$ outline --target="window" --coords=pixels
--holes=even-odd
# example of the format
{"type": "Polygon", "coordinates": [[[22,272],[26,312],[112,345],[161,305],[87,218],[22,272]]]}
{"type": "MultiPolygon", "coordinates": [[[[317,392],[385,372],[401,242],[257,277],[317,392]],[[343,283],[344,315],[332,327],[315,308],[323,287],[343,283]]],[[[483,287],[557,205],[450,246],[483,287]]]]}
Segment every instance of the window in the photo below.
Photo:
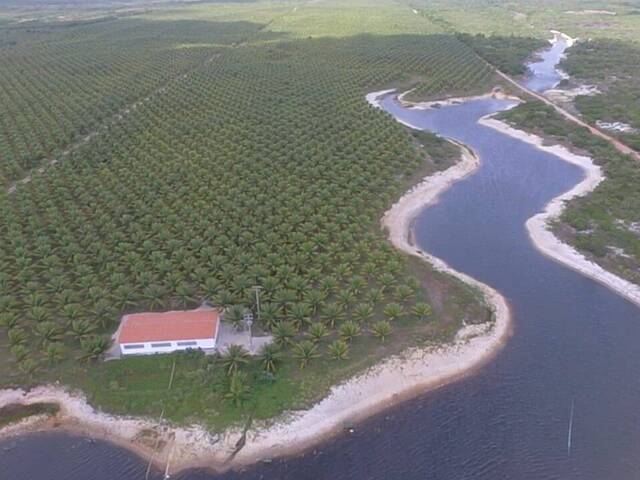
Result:
{"type": "Polygon", "coordinates": [[[181,341],[176,343],[179,346],[195,346],[197,345],[197,341],[181,341]]]}
{"type": "Polygon", "coordinates": [[[130,344],[128,345],[123,345],[123,348],[127,350],[132,349],[139,349],[144,348],[144,345],[142,344],[130,344]]]}
{"type": "Polygon", "coordinates": [[[171,347],[171,342],[165,342],[161,343],[151,343],[151,347],[154,348],[160,348],[167,347],[171,347]]]}

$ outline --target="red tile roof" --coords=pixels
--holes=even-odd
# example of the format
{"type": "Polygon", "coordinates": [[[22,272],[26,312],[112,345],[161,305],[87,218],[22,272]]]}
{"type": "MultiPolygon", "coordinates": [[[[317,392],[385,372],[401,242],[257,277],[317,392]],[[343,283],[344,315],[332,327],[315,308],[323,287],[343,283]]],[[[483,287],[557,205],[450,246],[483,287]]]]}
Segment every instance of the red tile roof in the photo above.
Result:
{"type": "Polygon", "coordinates": [[[176,341],[213,338],[217,335],[219,320],[219,312],[215,309],[199,309],[188,311],[172,311],[161,313],[143,313],[127,315],[123,317],[121,329],[118,338],[118,343],[137,343],[161,341],[176,341]]]}

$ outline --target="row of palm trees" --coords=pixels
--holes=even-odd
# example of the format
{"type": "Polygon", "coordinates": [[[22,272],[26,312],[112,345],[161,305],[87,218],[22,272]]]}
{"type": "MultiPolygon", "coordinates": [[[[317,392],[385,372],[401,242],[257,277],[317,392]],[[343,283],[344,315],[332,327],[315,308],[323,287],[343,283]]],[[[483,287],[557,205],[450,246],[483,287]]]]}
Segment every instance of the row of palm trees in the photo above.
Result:
{"type": "Polygon", "coordinates": [[[364,88],[372,78],[398,79],[409,69],[444,55],[448,42],[393,38],[357,43],[357,49],[328,49],[336,40],[302,41],[288,44],[276,62],[264,46],[227,50],[219,59],[166,86],[167,94],[146,104],[69,154],[68,159],[10,195],[0,195],[0,319],[16,361],[29,367],[66,358],[95,359],[108,345],[107,339],[123,312],[193,307],[206,298],[229,309],[229,318],[237,322],[244,307],[255,311],[253,285],[262,285],[261,327],[286,342],[298,342],[286,354],[299,356],[300,364],[311,362],[324,328],[330,332],[333,357],[347,358],[349,343],[363,330],[384,340],[392,334],[392,325],[408,315],[424,318],[430,316],[418,280],[407,279],[406,259],[389,245],[376,225],[383,211],[404,188],[405,177],[423,162],[406,131],[363,100],[364,88]],[[408,53],[397,59],[380,60],[381,52],[405,49],[408,53]],[[351,61],[359,68],[343,69],[351,61]]]}
{"type": "Polygon", "coordinates": [[[114,50],[114,45],[122,43],[122,38],[113,35],[96,37],[92,31],[75,30],[76,34],[62,29],[56,33],[7,27],[0,29],[0,36],[12,42],[12,48],[0,48],[0,62],[5,66],[0,73],[0,102],[3,106],[0,116],[0,185],[7,185],[23,177],[48,159],[65,151],[68,146],[97,128],[114,114],[211,55],[210,49],[167,49],[168,41],[155,38],[155,44],[131,42],[123,49],[114,50]],[[82,41],[82,48],[77,47],[78,41],[82,41]]]}

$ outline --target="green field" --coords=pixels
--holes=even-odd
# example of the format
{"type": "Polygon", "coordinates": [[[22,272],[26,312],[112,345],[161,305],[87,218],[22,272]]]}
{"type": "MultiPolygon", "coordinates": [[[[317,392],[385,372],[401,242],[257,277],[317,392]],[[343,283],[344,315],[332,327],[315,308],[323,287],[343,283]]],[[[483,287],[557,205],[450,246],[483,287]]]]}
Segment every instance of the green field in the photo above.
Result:
{"type": "Polygon", "coordinates": [[[640,62],[640,31],[638,32],[638,42],[625,42],[618,40],[598,40],[580,43],[573,48],[562,66],[570,75],[574,84],[595,84],[602,93],[594,96],[580,96],[576,98],[575,107],[590,123],[605,122],[609,123],[623,122],[631,129],[627,132],[612,132],[635,150],[640,150],[640,79],[638,75],[638,66],[640,62]]]}
{"type": "Polygon", "coordinates": [[[547,37],[551,28],[579,38],[614,38],[634,41],[638,41],[638,26],[640,22],[640,2],[636,0],[616,0],[610,1],[592,0],[411,0],[416,9],[425,10],[432,18],[438,19],[438,24],[456,31],[473,34],[480,33],[491,35],[543,38],[547,37]]]}

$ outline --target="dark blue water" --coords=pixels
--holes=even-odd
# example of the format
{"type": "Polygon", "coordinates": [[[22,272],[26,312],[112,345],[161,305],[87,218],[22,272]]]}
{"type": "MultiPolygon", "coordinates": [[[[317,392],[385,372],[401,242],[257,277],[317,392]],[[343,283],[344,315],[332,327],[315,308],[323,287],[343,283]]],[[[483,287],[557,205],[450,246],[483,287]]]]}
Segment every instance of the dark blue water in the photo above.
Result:
{"type": "MultiPolygon", "coordinates": [[[[421,247],[446,260],[451,265],[497,288],[509,299],[514,315],[514,334],[495,360],[468,378],[405,403],[358,426],[354,434],[338,437],[302,456],[223,475],[202,471],[187,472],[173,478],[210,480],[217,479],[456,479],[537,479],[625,480],[640,478],[640,324],[640,309],[603,287],[541,256],[530,243],[523,223],[551,199],[580,181],[582,173],[574,166],[476,123],[481,116],[508,107],[508,101],[484,100],[427,111],[405,110],[388,96],[382,106],[399,119],[468,144],[481,155],[482,165],[476,174],[456,184],[442,196],[440,203],[422,212],[416,223],[416,239],[421,247]],[[568,452],[567,439],[571,403],[574,407],[572,447],[568,452]]],[[[57,434],[24,437],[11,451],[0,450],[0,478],[45,480],[142,479],[146,465],[116,447],[57,434]]]]}

